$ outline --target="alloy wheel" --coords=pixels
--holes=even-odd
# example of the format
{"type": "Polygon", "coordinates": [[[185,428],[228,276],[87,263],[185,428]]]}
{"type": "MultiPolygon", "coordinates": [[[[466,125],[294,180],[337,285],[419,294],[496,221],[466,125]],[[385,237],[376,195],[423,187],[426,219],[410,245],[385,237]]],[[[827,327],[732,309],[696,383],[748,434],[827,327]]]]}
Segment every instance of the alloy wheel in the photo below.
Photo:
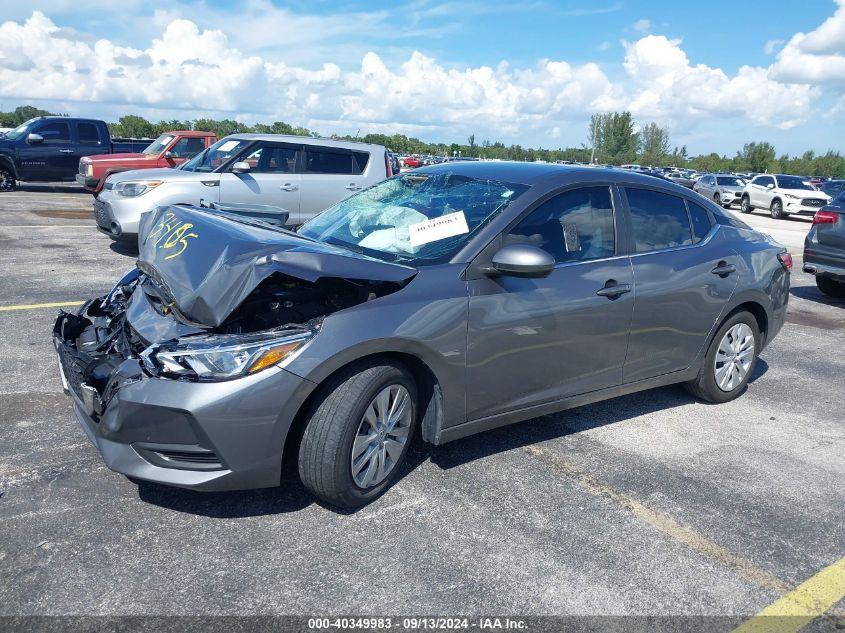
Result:
{"type": "Polygon", "coordinates": [[[750,370],[755,355],[755,338],[751,327],[745,323],[737,323],[726,332],[718,346],[714,362],[714,370],[716,383],[720,390],[727,392],[733,391],[742,383],[750,370]]]}
{"type": "Polygon", "coordinates": [[[15,189],[15,180],[13,174],[9,170],[4,168],[0,168],[0,191],[11,191],[15,189]]]}
{"type": "Polygon", "coordinates": [[[411,397],[407,388],[399,384],[392,384],[382,389],[369,404],[365,411],[354,438],[351,457],[351,471],[354,482],[361,488],[370,488],[384,481],[397,465],[408,442],[412,419],[411,397]]]}
{"type": "Polygon", "coordinates": [[[783,217],[783,213],[782,204],[780,201],[776,200],[772,204],[770,210],[771,217],[774,219],[779,219],[783,217]]]}
{"type": "Polygon", "coordinates": [[[749,198],[747,196],[742,198],[740,208],[741,212],[745,214],[749,213],[751,210],[749,198]]]}

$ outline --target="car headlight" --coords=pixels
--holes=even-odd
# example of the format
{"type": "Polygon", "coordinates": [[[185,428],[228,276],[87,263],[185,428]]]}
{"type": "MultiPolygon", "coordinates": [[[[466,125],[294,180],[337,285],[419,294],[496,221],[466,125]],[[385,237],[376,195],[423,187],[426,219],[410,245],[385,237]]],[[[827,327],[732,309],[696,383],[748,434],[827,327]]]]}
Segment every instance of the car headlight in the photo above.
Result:
{"type": "Polygon", "coordinates": [[[141,354],[145,366],[154,374],[175,378],[186,378],[201,381],[222,381],[250,375],[289,360],[311,340],[316,332],[311,329],[291,334],[267,333],[244,335],[215,335],[180,339],[174,342],[150,347],[141,354]]]}
{"type": "Polygon", "coordinates": [[[786,198],[794,200],[798,200],[801,199],[800,196],[795,195],[786,193],[784,196],[786,198]]]}
{"type": "Polygon", "coordinates": [[[136,197],[142,195],[163,184],[162,181],[126,181],[122,182],[119,182],[114,185],[113,190],[116,194],[125,197],[136,197]]]}
{"type": "Polygon", "coordinates": [[[86,170],[86,176],[90,178],[93,177],[93,165],[92,163],[88,163],[86,170]]]}

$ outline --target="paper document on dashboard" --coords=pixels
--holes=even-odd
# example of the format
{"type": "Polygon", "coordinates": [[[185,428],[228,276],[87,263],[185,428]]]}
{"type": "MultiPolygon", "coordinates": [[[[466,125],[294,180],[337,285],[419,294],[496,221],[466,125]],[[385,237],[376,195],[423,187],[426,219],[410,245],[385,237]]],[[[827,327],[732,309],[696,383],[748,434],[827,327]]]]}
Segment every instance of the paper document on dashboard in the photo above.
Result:
{"type": "Polygon", "coordinates": [[[463,234],[468,233],[469,229],[463,212],[459,211],[429,220],[409,225],[409,238],[411,246],[420,246],[435,241],[463,234]]]}

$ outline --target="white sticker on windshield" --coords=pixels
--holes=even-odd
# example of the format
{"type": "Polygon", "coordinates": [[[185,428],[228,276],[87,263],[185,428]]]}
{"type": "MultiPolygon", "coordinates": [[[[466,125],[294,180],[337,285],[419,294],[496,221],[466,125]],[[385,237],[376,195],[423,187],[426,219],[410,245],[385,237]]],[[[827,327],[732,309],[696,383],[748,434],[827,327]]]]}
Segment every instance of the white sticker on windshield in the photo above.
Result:
{"type": "Polygon", "coordinates": [[[409,225],[409,237],[411,246],[418,246],[439,240],[467,233],[469,232],[468,226],[463,212],[460,211],[429,220],[409,225]]]}
{"type": "Polygon", "coordinates": [[[219,147],[217,149],[218,152],[222,152],[224,153],[232,150],[238,145],[239,141],[235,140],[231,140],[224,143],[219,147]]]}

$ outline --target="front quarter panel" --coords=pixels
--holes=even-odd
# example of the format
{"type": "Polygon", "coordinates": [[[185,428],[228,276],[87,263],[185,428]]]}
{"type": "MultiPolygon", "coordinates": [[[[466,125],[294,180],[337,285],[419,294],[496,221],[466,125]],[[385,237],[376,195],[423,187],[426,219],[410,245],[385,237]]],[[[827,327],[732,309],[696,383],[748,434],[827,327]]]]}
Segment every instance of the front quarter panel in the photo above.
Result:
{"type": "Polygon", "coordinates": [[[443,427],[465,421],[465,367],[468,300],[466,282],[461,279],[462,265],[451,264],[422,268],[406,287],[394,293],[333,314],[324,319],[320,333],[285,369],[315,383],[321,383],[334,372],[362,357],[391,352],[411,355],[423,362],[434,374],[440,386],[443,400],[443,427]]]}

